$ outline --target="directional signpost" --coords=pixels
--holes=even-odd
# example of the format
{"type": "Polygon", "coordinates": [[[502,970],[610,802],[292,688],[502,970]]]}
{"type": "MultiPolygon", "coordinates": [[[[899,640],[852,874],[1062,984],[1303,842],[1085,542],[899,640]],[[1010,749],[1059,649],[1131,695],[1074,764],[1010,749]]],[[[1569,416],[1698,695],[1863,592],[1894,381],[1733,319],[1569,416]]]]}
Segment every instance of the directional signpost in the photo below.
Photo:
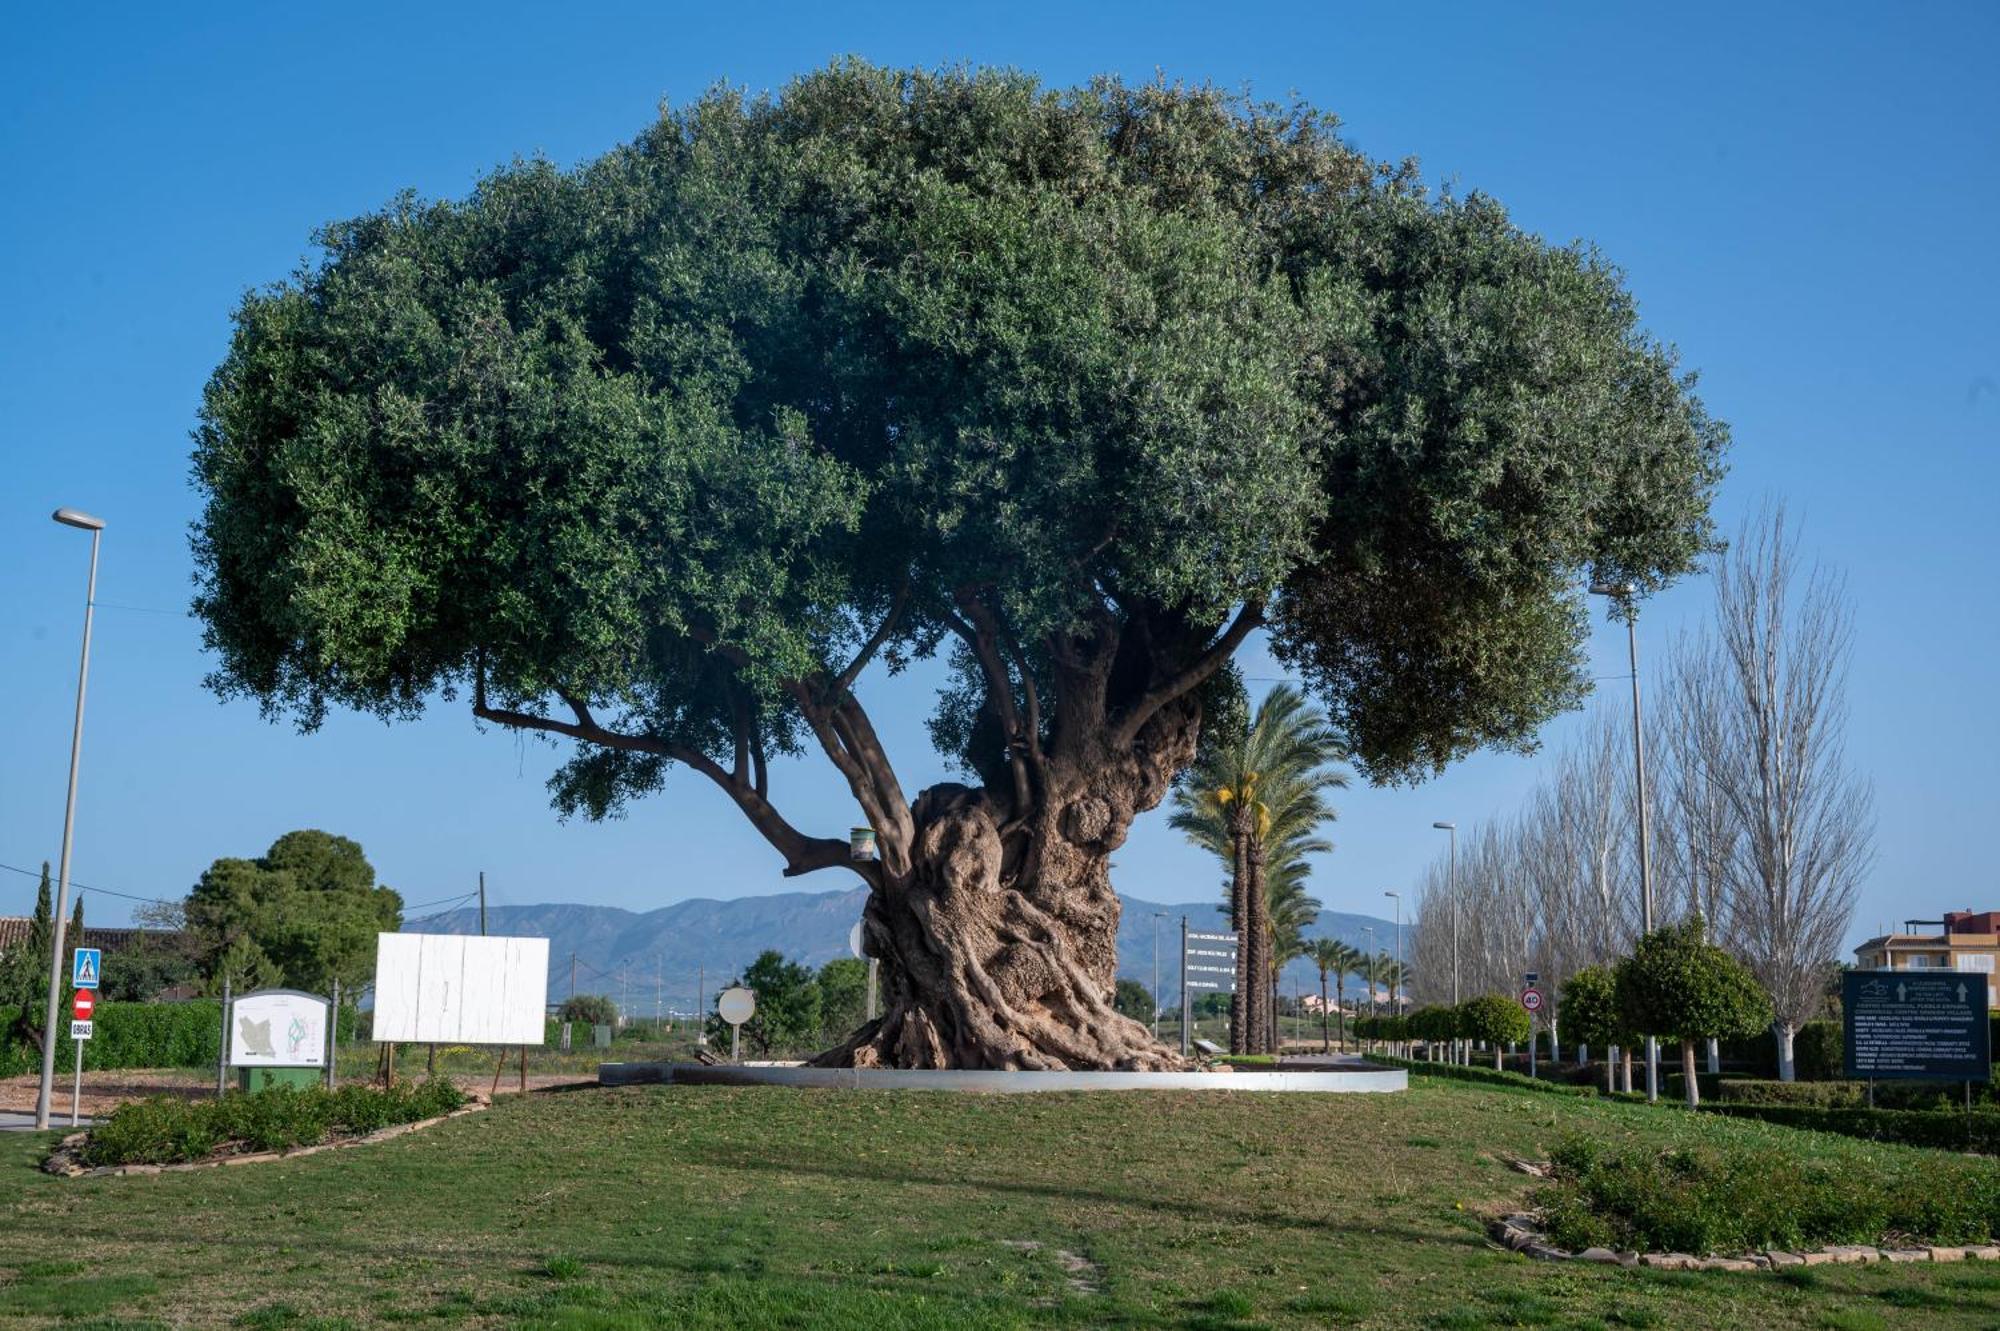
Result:
{"type": "Polygon", "coordinates": [[[83,1042],[92,1038],[95,991],[99,986],[101,971],[101,949],[78,947],[73,952],[72,985],[74,989],[71,1035],[75,1051],[75,1064],[73,1085],[71,1127],[79,1126],[80,1121],[80,1101],[83,1042]]]}
{"type": "Polygon", "coordinates": [[[1846,1076],[1851,1079],[1913,1079],[1985,1081],[1991,1080],[1991,1043],[1986,976],[1978,973],[1889,971],[1855,972],[1843,976],[1843,1016],[1846,1076]]]}
{"type": "Polygon", "coordinates": [[[1238,933],[1202,932],[1190,931],[1185,915],[1182,920],[1181,1054],[1187,1055],[1190,1049],[1194,990],[1235,993],[1236,960],[1239,937],[1238,933]]]}

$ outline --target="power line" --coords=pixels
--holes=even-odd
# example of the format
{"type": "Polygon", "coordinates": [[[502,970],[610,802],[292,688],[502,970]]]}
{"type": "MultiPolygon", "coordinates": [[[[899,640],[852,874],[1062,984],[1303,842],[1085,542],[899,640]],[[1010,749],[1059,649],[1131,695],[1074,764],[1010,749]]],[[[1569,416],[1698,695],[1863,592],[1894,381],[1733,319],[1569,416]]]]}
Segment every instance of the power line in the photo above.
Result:
{"type": "MultiPolygon", "coordinates": [[[[463,902],[479,895],[476,889],[455,896],[419,903],[406,904],[404,908],[405,912],[421,909],[432,906],[463,902]]],[[[446,912],[435,912],[441,914],[446,912]]]]}
{"type": "Polygon", "coordinates": [[[192,611],[187,609],[171,609],[121,604],[99,600],[94,603],[97,608],[146,613],[185,616],[192,617],[192,611]]]}
{"type": "MultiPolygon", "coordinates": [[[[77,891],[89,891],[129,900],[168,905],[178,904],[177,900],[146,896],[142,896],[84,884],[72,878],[70,886],[77,891]]],[[[0,869],[37,879],[41,878],[41,871],[26,870],[12,865],[0,863],[0,869]]]]}

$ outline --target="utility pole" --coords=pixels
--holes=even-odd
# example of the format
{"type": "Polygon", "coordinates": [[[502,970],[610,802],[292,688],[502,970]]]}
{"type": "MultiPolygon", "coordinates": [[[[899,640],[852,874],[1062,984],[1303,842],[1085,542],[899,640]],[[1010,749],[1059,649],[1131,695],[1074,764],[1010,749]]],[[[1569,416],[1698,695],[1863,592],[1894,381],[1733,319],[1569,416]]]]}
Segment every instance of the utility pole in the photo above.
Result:
{"type": "Polygon", "coordinates": [[[654,1035],[657,1039],[660,1032],[659,1028],[664,1024],[663,995],[663,978],[665,959],[663,953],[659,960],[656,973],[655,1030],[654,1035]]]}
{"type": "Polygon", "coordinates": [[[578,960],[577,955],[573,950],[570,961],[570,973],[569,996],[572,1000],[576,997],[576,985],[578,960]]]}
{"type": "Polygon", "coordinates": [[[698,1047],[706,1047],[707,1043],[706,1036],[705,967],[698,965],[697,1000],[695,1019],[698,1047]]]}
{"type": "Polygon", "coordinates": [[[484,873],[482,869],[479,873],[479,912],[480,932],[481,936],[486,936],[487,931],[486,893],[484,873]]]}

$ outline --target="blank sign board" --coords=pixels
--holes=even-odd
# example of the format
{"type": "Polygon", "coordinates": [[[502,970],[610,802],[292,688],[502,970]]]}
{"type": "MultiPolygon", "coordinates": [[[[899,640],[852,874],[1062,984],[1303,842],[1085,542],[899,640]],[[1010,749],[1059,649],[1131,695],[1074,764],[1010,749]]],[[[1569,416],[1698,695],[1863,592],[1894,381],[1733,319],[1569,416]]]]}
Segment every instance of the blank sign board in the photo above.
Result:
{"type": "Polygon", "coordinates": [[[373,1034],[374,1041],[490,1045],[540,1045],[544,1043],[549,940],[537,938],[378,933],[373,1034]]]}

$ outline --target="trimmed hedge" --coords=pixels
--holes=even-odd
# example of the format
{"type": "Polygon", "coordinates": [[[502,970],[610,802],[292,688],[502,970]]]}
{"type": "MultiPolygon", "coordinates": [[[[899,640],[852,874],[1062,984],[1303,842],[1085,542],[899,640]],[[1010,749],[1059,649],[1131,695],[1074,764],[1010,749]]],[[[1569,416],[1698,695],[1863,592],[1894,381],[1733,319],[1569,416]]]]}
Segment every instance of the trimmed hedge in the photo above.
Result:
{"type": "Polygon", "coordinates": [[[1827,1132],[1867,1140],[1990,1155],[2000,1154],[2000,1112],[1989,1110],[1950,1113],[1933,1110],[1826,1108],[1803,1105],[1746,1104],[1726,1101],[1703,1105],[1700,1111],[1758,1120],[1806,1130],[1827,1132]]]}
{"type": "Polygon", "coordinates": [[[1991,1241],[2000,1231],[2000,1169],[1985,1161],[1888,1160],[1869,1154],[1810,1155],[1773,1148],[1769,1143],[1696,1147],[1660,1152],[1655,1147],[1609,1146],[1580,1136],[1564,1140],[1552,1154],[1553,1180],[1534,1194],[1556,1245],[1566,1248],[1604,1247],[1702,1254],[1800,1248],[1827,1243],[1878,1243],[1889,1238],[1956,1244],[1991,1241]]]}
{"type": "MultiPolygon", "coordinates": [[[[1802,1080],[1826,1080],[1840,1077],[1843,1073],[1844,1039],[1841,1023],[1832,1019],[1806,1022],[1794,1035],[1795,1074],[1802,1080]]],[[[1774,1033],[1766,1031],[1750,1037],[1723,1040],[1719,1047],[1725,1062],[1746,1066],[1746,1070],[1761,1078],[1777,1078],[1777,1043],[1774,1033]]]]}
{"type": "Polygon", "coordinates": [[[163,1096],[127,1103],[91,1129],[82,1149],[82,1159],[91,1166],[196,1161],[233,1146],[251,1152],[281,1150],[321,1143],[337,1135],[362,1135],[387,1126],[439,1116],[464,1105],[467,1097],[448,1081],[434,1080],[419,1084],[402,1082],[390,1089],[352,1084],[338,1089],[280,1087],[254,1094],[230,1094],[217,1099],[191,1100],[163,1096]]]}
{"type": "MultiPolygon", "coordinates": [[[[1746,1104],[1799,1105],[1823,1108],[1867,1108],[1867,1082],[1859,1081],[1782,1082],[1758,1079],[1731,1078],[1723,1080],[1715,1092],[1716,1100],[1746,1104]]],[[[1875,1088],[1875,1107],[1883,1109],[1918,1109],[1961,1113],[1965,1102],[1962,1082],[1906,1081],[1877,1081],[1875,1088]]],[[[1995,1088],[1990,1082],[1974,1085],[1972,1096],[1975,1107],[1991,1107],[1995,1102],[1995,1088]]]]}
{"type": "Polygon", "coordinates": [[[1366,1061],[1404,1069],[1412,1074],[1576,1097],[1589,1098],[1597,1096],[1597,1087],[1528,1077],[1522,1074],[1480,1066],[1468,1066],[1408,1059],[1382,1054],[1365,1054],[1366,1061]]]}
{"type": "MultiPolygon", "coordinates": [[[[93,1038],[83,1043],[85,1070],[148,1069],[214,1069],[220,1057],[221,1017],[219,1000],[201,999],[169,1003],[106,1002],[98,1006],[93,1017],[93,1038]]],[[[21,1041],[0,1041],[0,1077],[39,1071],[39,1056],[32,1045],[21,1041]]],[[[342,1007],[338,1022],[342,1042],[353,1040],[359,1014],[351,1007],[342,1007]]],[[[0,1008],[0,1033],[12,1028],[18,1008],[0,1008]]],[[[59,1048],[58,1066],[70,1066],[73,1055],[67,1048],[59,1048]]],[[[68,1045],[66,1013],[58,1027],[58,1040],[68,1045]]]]}

